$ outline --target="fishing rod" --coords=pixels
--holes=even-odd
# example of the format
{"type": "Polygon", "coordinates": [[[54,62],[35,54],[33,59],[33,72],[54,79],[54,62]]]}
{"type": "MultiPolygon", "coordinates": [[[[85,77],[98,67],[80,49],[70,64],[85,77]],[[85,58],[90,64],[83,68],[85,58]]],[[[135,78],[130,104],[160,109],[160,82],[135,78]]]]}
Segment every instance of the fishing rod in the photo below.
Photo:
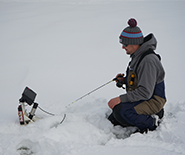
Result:
{"type": "Polygon", "coordinates": [[[112,80],[104,84],[93,90],[79,98],[67,105],[66,108],[67,108],[74,103],[80,100],[94,92],[103,87],[107,85],[112,82],[114,81],[112,80]]]}
{"type": "Polygon", "coordinates": [[[124,84],[122,82],[118,80],[119,77],[123,77],[125,75],[123,74],[122,74],[120,75],[116,78],[115,78],[108,82],[104,84],[93,90],[79,98],[67,105],[66,108],[67,108],[74,103],[80,100],[94,92],[103,87],[114,81],[117,81],[117,85],[118,87],[122,87],[124,90],[125,88],[121,86],[124,84]]]}

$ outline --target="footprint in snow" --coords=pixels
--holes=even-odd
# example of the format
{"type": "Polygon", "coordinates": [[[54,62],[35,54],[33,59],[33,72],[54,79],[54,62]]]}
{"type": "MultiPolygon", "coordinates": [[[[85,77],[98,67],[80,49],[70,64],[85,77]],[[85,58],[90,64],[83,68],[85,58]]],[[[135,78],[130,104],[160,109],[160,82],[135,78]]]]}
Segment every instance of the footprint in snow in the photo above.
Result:
{"type": "Polygon", "coordinates": [[[18,151],[20,155],[31,155],[35,154],[39,151],[39,147],[40,147],[38,142],[32,142],[31,140],[27,139],[23,140],[17,145],[17,151],[18,151]]]}

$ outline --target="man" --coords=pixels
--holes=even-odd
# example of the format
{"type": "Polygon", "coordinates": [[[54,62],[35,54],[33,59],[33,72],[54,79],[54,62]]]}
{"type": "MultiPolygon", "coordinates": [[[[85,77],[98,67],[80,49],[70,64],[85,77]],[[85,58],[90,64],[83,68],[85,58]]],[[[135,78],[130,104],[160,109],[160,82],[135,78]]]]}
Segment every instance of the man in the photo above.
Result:
{"type": "Polygon", "coordinates": [[[129,26],[124,29],[119,37],[122,47],[131,58],[131,60],[127,69],[127,73],[125,78],[123,74],[117,74],[116,79],[117,85],[125,84],[127,93],[123,94],[118,97],[112,99],[107,103],[112,110],[112,114],[107,118],[115,125],[120,125],[124,127],[131,126],[136,126],[141,133],[142,133],[148,130],[154,131],[158,125],[156,116],[159,116],[160,120],[163,116],[164,112],[163,108],[166,102],[165,91],[164,79],[165,73],[162,65],[160,61],[160,56],[156,54],[153,50],[157,49],[156,48],[157,42],[153,34],[149,34],[148,36],[144,37],[139,27],[137,27],[137,21],[132,18],[128,21],[129,26]]]}

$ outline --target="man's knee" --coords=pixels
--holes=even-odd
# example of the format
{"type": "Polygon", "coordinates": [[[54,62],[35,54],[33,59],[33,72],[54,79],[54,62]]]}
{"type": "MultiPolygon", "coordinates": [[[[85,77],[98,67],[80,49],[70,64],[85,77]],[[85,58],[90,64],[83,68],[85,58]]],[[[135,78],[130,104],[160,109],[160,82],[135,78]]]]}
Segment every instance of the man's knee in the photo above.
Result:
{"type": "Polygon", "coordinates": [[[134,126],[132,125],[125,120],[121,115],[121,109],[123,108],[121,104],[116,105],[113,109],[113,113],[112,113],[114,118],[124,127],[130,126],[134,126]]]}

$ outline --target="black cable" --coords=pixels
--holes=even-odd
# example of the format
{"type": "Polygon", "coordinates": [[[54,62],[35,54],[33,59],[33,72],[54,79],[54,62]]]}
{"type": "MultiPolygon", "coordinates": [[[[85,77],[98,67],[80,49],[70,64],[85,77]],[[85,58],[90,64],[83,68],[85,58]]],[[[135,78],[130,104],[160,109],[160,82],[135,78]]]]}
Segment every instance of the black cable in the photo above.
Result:
{"type": "Polygon", "coordinates": [[[64,116],[62,120],[59,124],[62,124],[66,117],[66,114],[64,114],[64,116]]]}

